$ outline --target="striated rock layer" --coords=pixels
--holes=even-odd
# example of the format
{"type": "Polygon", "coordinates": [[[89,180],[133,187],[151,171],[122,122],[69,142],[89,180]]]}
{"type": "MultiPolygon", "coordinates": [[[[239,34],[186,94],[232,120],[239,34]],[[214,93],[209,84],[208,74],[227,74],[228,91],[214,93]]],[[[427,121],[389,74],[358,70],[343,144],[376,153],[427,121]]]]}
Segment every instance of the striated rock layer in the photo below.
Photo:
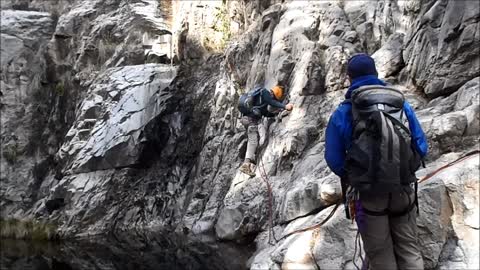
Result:
{"type": "MultiPolygon", "coordinates": [[[[247,265],[252,269],[352,269],[360,260],[354,257],[356,226],[344,218],[342,206],[322,228],[290,236],[277,242],[273,239],[324,220],[340,196],[339,179],[328,169],[324,159],[324,129],[331,113],[342,100],[349,83],[345,73],[345,64],[351,54],[368,51],[376,59],[380,76],[403,92],[415,110],[431,144],[426,168],[418,172],[419,178],[477,148],[480,131],[479,91],[480,6],[474,1],[209,1],[66,1],[56,6],[37,1],[11,1],[2,2],[1,35],[1,196],[1,218],[39,219],[57,224],[62,237],[76,237],[109,233],[155,231],[166,228],[193,234],[214,234],[218,239],[245,242],[256,241],[257,251],[247,265]],[[240,124],[236,103],[240,94],[258,83],[270,87],[278,83],[285,85],[295,109],[284,118],[264,119],[261,126],[256,177],[250,178],[237,172],[246,148],[245,128],[240,124]]],[[[475,156],[445,170],[420,185],[420,238],[426,268],[478,268],[478,207],[479,159],[475,156]]]]}

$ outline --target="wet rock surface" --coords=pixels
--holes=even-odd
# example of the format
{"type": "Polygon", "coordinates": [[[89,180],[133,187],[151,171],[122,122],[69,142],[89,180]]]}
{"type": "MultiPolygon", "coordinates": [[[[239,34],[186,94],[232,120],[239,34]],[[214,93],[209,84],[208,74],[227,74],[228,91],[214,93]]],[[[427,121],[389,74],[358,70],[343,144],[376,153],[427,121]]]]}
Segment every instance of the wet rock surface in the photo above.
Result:
{"type": "MultiPolygon", "coordinates": [[[[9,1],[2,9],[2,19],[1,196],[1,218],[37,219],[58,224],[61,237],[77,237],[118,232],[143,233],[166,228],[188,234],[215,234],[217,239],[245,243],[256,242],[256,251],[247,264],[252,269],[342,268],[352,270],[359,259],[353,259],[356,227],[344,218],[342,207],[322,228],[293,235],[275,243],[270,228],[278,239],[292,231],[317,223],[327,216],[340,196],[339,179],[328,169],[324,159],[324,133],[330,114],[342,100],[349,84],[345,72],[346,60],[356,52],[368,52],[376,58],[380,75],[403,92],[416,111],[430,144],[426,169],[417,172],[420,177],[478,147],[478,137],[480,133],[478,89],[479,6],[473,1],[228,1],[224,3],[175,1],[171,6],[163,6],[156,1],[90,1],[76,0],[54,10],[53,6],[34,1],[9,1]],[[238,172],[246,146],[245,128],[240,124],[236,103],[240,94],[259,83],[269,87],[279,83],[285,85],[294,110],[283,117],[262,120],[255,178],[250,178],[238,172]],[[150,56],[155,47],[163,56],[157,58],[150,56]]],[[[478,156],[455,165],[420,185],[420,239],[426,268],[478,268],[478,191],[478,156]]]]}
{"type": "Polygon", "coordinates": [[[96,269],[101,270],[146,269],[219,269],[245,269],[244,264],[251,252],[251,247],[239,246],[226,243],[218,243],[172,234],[158,234],[156,235],[146,235],[127,238],[105,239],[91,239],[87,241],[47,242],[34,242],[2,240],[1,249],[0,267],[4,269],[15,270],[32,269],[57,270],[61,269],[70,270],[96,269]]]}

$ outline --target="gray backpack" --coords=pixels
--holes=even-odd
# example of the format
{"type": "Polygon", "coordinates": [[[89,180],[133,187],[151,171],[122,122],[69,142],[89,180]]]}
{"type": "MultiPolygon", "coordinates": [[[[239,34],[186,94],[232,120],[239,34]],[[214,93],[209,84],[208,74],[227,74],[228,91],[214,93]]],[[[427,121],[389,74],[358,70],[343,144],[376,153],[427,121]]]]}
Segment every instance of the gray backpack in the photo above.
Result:
{"type": "Polygon", "coordinates": [[[243,94],[239,97],[238,104],[237,106],[240,112],[244,115],[250,116],[251,115],[258,117],[261,117],[261,113],[258,108],[265,106],[267,104],[263,104],[262,99],[262,92],[264,88],[260,86],[256,86],[248,92],[243,94]]]}
{"type": "Polygon", "coordinates": [[[352,144],[346,155],[345,166],[346,175],[345,179],[346,183],[361,192],[371,194],[381,194],[398,191],[406,185],[416,182],[415,172],[421,164],[420,156],[414,149],[411,143],[411,137],[403,107],[405,100],[403,94],[398,90],[388,87],[376,85],[361,87],[354,91],[351,98],[353,123],[352,130],[352,144]]]}

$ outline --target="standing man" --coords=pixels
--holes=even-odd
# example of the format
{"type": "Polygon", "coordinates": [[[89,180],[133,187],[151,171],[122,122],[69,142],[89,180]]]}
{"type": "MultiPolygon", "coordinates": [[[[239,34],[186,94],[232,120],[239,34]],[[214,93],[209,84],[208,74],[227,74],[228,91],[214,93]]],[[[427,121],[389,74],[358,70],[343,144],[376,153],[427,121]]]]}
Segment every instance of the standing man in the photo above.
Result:
{"type": "Polygon", "coordinates": [[[292,104],[284,104],[281,102],[284,98],[284,94],[283,87],[279,86],[275,86],[270,91],[263,87],[256,87],[241,96],[239,100],[238,108],[242,115],[241,123],[246,127],[248,140],[244,163],[241,166],[239,170],[243,173],[247,174],[251,176],[255,176],[255,156],[258,144],[258,125],[263,117],[274,117],[282,110],[290,111],[294,108],[292,104]]]}
{"type": "Polygon", "coordinates": [[[325,157],[327,164],[334,173],[341,177],[343,191],[350,217],[355,219],[363,242],[370,269],[423,269],[423,261],[417,240],[417,227],[416,218],[418,211],[416,172],[428,148],[426,138],[413,110],[400,91],[388,87],[378,76],[373,58],[365,54],[357,54],[349,59],[347,70],[351,85],[345,96],[345,101],[341,103],[331,116],[326,130],[325,157]]]}

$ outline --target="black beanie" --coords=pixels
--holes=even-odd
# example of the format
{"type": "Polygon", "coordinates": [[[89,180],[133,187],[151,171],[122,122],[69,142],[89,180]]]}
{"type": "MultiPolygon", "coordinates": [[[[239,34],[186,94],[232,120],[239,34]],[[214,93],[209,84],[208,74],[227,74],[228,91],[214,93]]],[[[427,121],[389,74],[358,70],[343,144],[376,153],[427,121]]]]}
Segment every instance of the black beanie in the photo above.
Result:
{"type": "Polygon", "coordinates": [[[375,66],[375,62],[373,58],[366,54],[362,53],[363,54],[357,54],[353,56],[349,59],[348,64],[347,71],[349,76],[353,79],[362,76],[369,75],[373,75],[378,76],[378,74],[375,66]]]}

